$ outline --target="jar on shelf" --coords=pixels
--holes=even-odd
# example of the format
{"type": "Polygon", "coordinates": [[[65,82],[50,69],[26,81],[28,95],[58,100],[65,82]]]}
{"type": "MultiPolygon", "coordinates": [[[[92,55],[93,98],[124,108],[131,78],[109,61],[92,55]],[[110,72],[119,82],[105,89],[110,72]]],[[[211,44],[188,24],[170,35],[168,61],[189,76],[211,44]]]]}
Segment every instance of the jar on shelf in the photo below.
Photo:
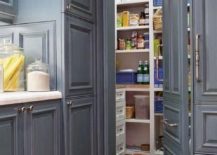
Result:
{"type": "Polygon", "coordinates": [[[50,91],[50,78],[48,66],[48,65],[44,63],[43,64],[41,60],[36,60],[34,63],[30,64],[27,68],[27,91],[35,92],[44,91],[50,91]]]}
{"type": "Polygon", "coordinates": [[[23,49],[11,43],[9,42],[11,41],[3,41],[5,42],[1,45],[0,46],[0,65],[2,66],[3,84],[3,91],[11,92],[12,91],[24,91],[24,69],[25,57],[23,53],[23,49]]]}
{"type": "Polygon", "coordinates": [[[145,41],[143,37],[143,35],[139,34],[139,35],[137,39],[137,49],[144,49],[145,47],[145,41]]]}

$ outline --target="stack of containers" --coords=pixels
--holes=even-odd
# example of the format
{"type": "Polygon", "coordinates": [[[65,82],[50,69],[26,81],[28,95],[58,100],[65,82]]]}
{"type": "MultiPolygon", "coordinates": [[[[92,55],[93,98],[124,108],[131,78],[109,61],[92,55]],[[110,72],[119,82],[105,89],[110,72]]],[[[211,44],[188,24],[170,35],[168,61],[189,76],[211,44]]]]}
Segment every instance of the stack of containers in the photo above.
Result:
{"type": "Polygon", "coordinates": [[[124,155],[125,153],[126,139],[125,132],[126,134],[125,119],[125,110],[126,102],[125,95],[125,91],[121,89],[116,89],[116,155],[124,155]]]}

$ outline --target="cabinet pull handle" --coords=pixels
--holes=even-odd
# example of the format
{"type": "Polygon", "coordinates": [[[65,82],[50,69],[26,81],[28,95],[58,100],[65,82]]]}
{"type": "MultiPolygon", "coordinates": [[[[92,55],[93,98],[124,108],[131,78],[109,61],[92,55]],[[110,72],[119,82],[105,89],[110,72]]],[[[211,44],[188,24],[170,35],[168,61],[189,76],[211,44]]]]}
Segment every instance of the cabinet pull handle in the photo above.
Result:
{"type": "Polygon", "coordinates": [[[160,47],[163,47],[163,44],[159,45],[158,44],[157,50],[158,48],[156,59],[156,77],[158,81],[162,82],[163,80],[164,79],[160,79],[159,76],[159,61],[160,51],[160,47]]]}
{"type": "Polygon", "coordinates": [[[176,123],[168,123],[168,120],[166,118],[163,122],[166,126],[171,127],[178,127],[178,124],[176,123]]]}
{"type": "Polygon", "coordinates": [[[29,106],[27,109],[28,112],[32,112],[34,108],[34,106],[29,106]]]}
{"type": "Polygon", "coordinates": [[[195,70],[196,74],[195,72],[196,80],[198,82],[200,82],[201,81],[199,77],[200,72],[199,74],[200,60],[200,54],[199,43],[200,35],[198,34],[196,34],[195,41],[195,66],[196,64],[195,70]]]}

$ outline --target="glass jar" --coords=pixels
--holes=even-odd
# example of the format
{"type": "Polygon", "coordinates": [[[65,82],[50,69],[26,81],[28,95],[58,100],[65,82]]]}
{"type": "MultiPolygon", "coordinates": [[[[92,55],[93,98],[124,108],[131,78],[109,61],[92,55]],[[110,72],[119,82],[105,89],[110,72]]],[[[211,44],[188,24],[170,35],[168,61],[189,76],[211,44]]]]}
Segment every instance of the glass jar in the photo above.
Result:
{"type": "Polygon", "coordinates": [[[3,85],[4,91],[23,91],[24,89],[24,69],[25,57],[23,53],[23,49],[9,42],[4,42],[4,44],[0,45],[0,65],[4,66],[3,67],[3,74],[4,72],[3,79],[3,85]]]}
{"type": "Polygon", "coordinates": [[[34,63],[30,64],[27,68],[27,91],[50,91],[50,78],[48,66],[48,65],[44,63],[43,64],[41,60],[36,60],[34,63]]]}

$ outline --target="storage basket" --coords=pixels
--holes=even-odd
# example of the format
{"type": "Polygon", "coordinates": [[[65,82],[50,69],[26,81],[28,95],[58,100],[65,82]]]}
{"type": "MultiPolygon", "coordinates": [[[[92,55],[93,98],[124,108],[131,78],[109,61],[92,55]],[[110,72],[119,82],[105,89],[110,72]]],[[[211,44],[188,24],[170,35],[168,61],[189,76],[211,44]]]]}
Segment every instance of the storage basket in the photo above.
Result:
{"type": "Polygon", "coordinates": [[[153,5],[156,6],[162,6],[163,4],[163,0],[153,0],[153,5]]]}
{"type": "Polygon", "coordinates": [[[153,17],[153,22],[154,30],[159,31],[163,30],[162,29],[163,22],[162,15],[162,9],[158,9],[155,13],[153,17]]]}
{"type": "Polygon", "coordinates": [[[126,119],[130,119],[134,117],[135,108],[132,106],[126,106],[126,119]]]}
{"type": "Polygon", "coordinates": [[[117,72],[116,75],[116,83],[119,84],[135,84],[137,79],[136,72],[117,72]]]}
{"type": "Polygon", "coordinates": [[[163,113],[163,98],[162,97],[159,97],[155,98],[155,113],[163,113]]]}

